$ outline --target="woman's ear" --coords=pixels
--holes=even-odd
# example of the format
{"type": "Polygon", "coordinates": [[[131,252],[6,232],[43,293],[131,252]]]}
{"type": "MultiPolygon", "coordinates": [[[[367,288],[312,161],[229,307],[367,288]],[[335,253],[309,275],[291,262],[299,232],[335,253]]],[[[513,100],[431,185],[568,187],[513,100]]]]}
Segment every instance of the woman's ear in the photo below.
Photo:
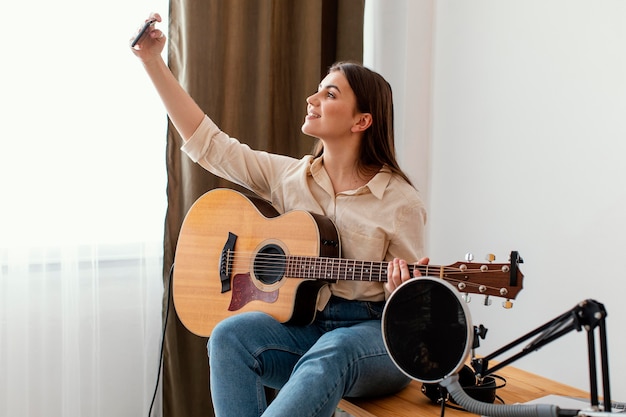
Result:
{"type": "Polygon", "coordinates": [[[360,113],[356,122],[353,126],[351,130],[353,133],[362,132],[368,129],[372,124],[372,115],[369,113],[360,113]]]}

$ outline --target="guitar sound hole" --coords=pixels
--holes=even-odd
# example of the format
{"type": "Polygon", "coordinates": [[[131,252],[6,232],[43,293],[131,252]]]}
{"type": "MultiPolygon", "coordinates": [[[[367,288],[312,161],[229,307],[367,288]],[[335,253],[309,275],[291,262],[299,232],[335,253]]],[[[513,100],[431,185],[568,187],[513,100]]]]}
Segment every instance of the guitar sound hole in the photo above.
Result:
{"type": "Polygon", "coordinates": [[[286,260],[284,251],[278,245],[272,244],[264,247],[259,251],[254,261],[253,271],[257,279],[265,284],[270,285],[280,281],[285,274],[286,268],[286,260]]]}

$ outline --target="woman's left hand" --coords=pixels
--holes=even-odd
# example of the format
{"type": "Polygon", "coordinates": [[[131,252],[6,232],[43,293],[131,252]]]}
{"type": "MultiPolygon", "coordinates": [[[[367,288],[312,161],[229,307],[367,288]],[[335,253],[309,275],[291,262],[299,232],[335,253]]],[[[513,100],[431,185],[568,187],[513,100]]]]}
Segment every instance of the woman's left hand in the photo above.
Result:
{"type": "MultiPolygon", "coordinates": [[[[414,273],[412,277],[407,263],[405,260],[396,258],[388,263],[387,277],[387,281],[385,284],[385,288],[390,294],[400,285],[404,282],[415,277],[422,276],[418,268],[414,268],[414,273]]],[[[416,263],[419,265],[427,265],[430,261],[428,257],[423,257],[416,263]]]]}

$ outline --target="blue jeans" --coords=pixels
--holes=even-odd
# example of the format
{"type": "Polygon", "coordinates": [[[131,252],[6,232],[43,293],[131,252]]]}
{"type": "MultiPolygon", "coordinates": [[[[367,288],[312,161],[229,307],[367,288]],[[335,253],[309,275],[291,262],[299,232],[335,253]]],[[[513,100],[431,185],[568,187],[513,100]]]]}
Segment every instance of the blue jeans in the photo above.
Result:
{"type": "Polygon", "coordinates": [[[318,313],[313,324],[306,326],[293,326],[280,323],[265,313],[252,312],[231,316],[217,325],[213,331],[208,344],[210,367],[211,393],[216,416],[221,417],[283,416],[288,417],[331,417],[342,397],[378,396],[398,391],[411,381],[392,363],[383,343],[381,329],[382,303],[350,301],[332,297],[325,309],[318,313]],[[268,407],[264,386],[281,390],[268,407]]]}

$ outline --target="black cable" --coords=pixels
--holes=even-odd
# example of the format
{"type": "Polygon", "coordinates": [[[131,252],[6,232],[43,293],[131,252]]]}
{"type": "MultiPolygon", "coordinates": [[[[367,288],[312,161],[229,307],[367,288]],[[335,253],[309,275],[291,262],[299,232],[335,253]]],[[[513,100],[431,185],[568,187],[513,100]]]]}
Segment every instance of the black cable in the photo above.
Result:
{"type": "Polygon", "coordinates": [[[446,402],[442,397],[441,399],[441,406],[440,417],[444,417],[445,413],[446,406],[446,402]]]}
{"type": "Polygon", "coordinates": [[[172,277],[174,268],[174,264],[172,264],[169,274],[169,278],[167,288],[167,301],[161,340],[159,364],[158,368],[155,388],[152,399],[150,405],[148,417],[151,417],[153,408],[158,391],[160,381],[160,377],[163,361],[164,348],[165,334],[167,326],[171,299],[170,301],[172,282],[172,277]]]}

